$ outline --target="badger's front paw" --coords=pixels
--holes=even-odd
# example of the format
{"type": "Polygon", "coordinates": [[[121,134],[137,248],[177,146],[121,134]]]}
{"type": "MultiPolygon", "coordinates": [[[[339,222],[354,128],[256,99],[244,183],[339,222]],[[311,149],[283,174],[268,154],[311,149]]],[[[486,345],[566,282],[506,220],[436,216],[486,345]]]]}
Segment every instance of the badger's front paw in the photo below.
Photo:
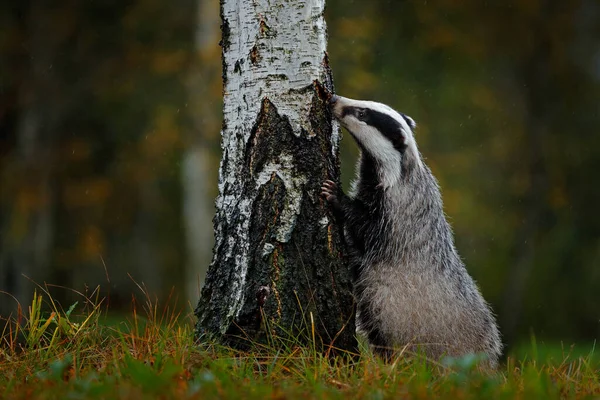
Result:
{"type": "Polygon", "coordinates": [[[350,206],[348,197],[344,193],[338,186],[336,183],[330,180],[326,180],[321,187],[321,194],[331,206],[331,209],[337,221],[342,224],[345,222],[346,218],[344,210],[345,209],[350,206]]]}
{"type": "Polygon", "coordinates": [[[339,191],[337,186],[336,183],[330,180],[326,180],[322,185],[321,189],[322,191],[321,193],[324,198],[329,202],[334,204],[338,202],[338,193],[339,191]]]}

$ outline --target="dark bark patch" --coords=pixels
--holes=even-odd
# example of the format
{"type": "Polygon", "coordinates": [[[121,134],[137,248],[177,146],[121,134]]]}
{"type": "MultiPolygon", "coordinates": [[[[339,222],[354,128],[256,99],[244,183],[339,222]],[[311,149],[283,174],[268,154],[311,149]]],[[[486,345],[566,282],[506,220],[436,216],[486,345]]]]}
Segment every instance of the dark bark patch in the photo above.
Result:
{"type": "Polygon", "coordinates": [[[255,65],[259,62],[261,58],[257,45],[254,45],[250,51],[249,56],[249,58],[252,64],[255,65]]]}
{"type": "Polygon", "coordinates": [[[325,52],[323,57],[322,64],[324,71],[322,78],[323,83],[322,84],[327,91],[331,94],[335,94],[335,89],[332,77],[332,73],[329,60],[328,54],[329,53],[325,52]]]}
{"type": "Polygon", "coordinates": [[[221,26],[222,38],[219,44],[224,52],[228,51],[231,44],[230,39],[231,31],[228,19],[224,18],[223,12],[223,8],[221,6],[221,20],[223,21],[221,26]]]}
{"type": "Polygon", "coordinates": [[[240,59],[236,61],[234,67],[234,73],[237,73],[241,75],[242,71],[242,66],[244,63],[244,59],[240,59]]]}
{"type": "Polygon", "coordinates": [[[284,149],[288,149],[287,154],[294,155],[301,145],[294,136],[292,128],[288,118],[279,114],[277,108],[268,98],[264,98],[262,102],[257,120],[252,129],[246,149],[245,160],[246,166],[251,176],[255,176],[260,170],[261,172],[268,161],[281,162],[281,155],[284,149]]]}
{"type": "Polygon", "coordinates": [[[268,26],[266,22],[261,17],[259,24],[259,31],[261,36],[264,37],[272,38],[276,37],[276,31],[269,26],[268,26]]]}
{"type": "Polygon", "coordinates": [[[270,80],[285,81],[289,80],[288,76],[285,74],[269,74],[268,77],[270,80]]]}
{"type": "Polygon", "coordinates": [[[230,39],[231,33],[229,22],[227,18],[225,18],[224,11],[224,0],[220,0],[220,17],[222,22],[221,27],[222,38],[219,44],[222,48],[223,52],[228,51],[231,43],[230,39]]]}

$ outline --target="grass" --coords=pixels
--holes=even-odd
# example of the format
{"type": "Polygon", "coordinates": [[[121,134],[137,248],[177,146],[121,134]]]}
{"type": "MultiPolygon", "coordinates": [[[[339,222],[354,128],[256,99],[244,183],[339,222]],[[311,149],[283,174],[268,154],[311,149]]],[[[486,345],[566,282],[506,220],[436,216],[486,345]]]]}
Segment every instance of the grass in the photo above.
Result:
{"type": "Polygon", "coordinates": [[[133,312],[118,323],[110,322],[98,296],[87,297],[82,294],[82,302],[64,311],[44,289],[35,295],[27,311],[21,310],[0,329],[0,399],[169,399],[242,398],[247,399],[320,398],[331,399],[368,398],[372,399],[401,398],[427,399],[435,397],[457,399],[481,398],[536,399],[600,397],[600,371],[598,357],[592,352],[574,357],[569,349],[541,361],[540,347],[533,340],[528,353],[522,348],[520,361],[510,357],[496,372],[483,372],[477,369],[475,357],[467,357],[440,364],[401,354],[389,363],[384,363],[363,347],[359,357],[330,358],[317,352],[311,344],[303,346],[293,340],[277,340],[268,346],[256,345],[255,351],[243,353],[210,343],[195,344],[193,340],[193,317],[180,315],[168,307],[160,307],[146,295],[143,305],[134,304],[133,312]]]}

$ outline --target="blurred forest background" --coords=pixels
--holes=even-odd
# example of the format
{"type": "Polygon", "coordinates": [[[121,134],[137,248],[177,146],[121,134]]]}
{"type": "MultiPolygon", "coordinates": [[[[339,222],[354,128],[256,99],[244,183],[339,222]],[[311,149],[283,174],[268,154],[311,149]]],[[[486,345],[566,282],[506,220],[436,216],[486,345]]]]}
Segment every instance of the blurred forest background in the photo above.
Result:
{"type": "MultiPolygon", "coordinates": [[[[181,306],[195,305],[203,275],[211,259],[213,205],[220,155],[221,91],[218,0],[8,0],[0,4],[0,292],[0,314],[5,317],[16,309],[16,300],[28,305],[35,283],[58,285],[50,289],[65,307],[78,298],[70,289],[88,293],[99,285],[113,310],[130,309],[137,282],[164,300],[174,287],[181,306]]],[[[442,185],[446,211],[455,230],[458,249],[497,314],[506,343],[528,340],[530,333],[547,340],[591,342],[600,336],[600,212],[600,67],[600,4],[595,0],[452,1],[328,0],[329,53],[337,91],[344,96],[382,101],[416,118],[419,147],[442,185]]],[[[347,136],[343,141],[343,183],[351,181],[357,149],[347,136]]]]}

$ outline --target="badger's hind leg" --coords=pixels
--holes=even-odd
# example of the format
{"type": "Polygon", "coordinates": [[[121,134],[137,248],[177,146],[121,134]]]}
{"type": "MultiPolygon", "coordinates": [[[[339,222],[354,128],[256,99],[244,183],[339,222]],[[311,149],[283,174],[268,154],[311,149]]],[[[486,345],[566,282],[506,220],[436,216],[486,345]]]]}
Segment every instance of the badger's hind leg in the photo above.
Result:
{"type": "Polygon", "coordinates": [[[368,339],[372,349],[374,353],[382,358],[386,362],[391,362],[394,356],[395,351],[390,345],[380,330],[376,327],[372,327],[368,332],[368,339]]]}
{"type": "Polygon", "coordinates": [[[381,357],[384,361],[389,362],[391,361],[394,355],[394,350],[391,343],[380,328],[378,321],[375,318],[368,306],[363,304],[358,306],[359,311],[357,315],[359,329],[365,333],[371,348],[375,354],[381,357]]]}

